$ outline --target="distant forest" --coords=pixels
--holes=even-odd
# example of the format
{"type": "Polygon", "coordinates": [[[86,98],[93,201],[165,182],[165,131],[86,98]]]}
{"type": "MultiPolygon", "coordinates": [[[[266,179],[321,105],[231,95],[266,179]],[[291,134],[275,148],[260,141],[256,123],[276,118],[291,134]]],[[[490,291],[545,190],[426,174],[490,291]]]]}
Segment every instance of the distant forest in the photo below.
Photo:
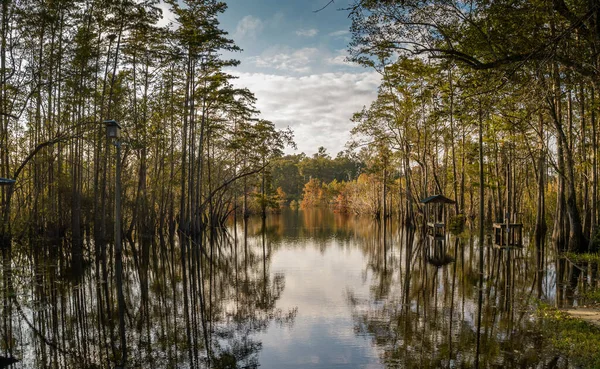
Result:
{"type": "Polygon", "coordinates": [[[300,203],[303,197],[304,186],[312,179],[327,184],[334,181],[338,182],[351,181],[357,178],[365,166],[364,162],[359,156],[350,154],[346,152],[339,152],[336,157],[331,157],[327,152],[325,148],[320,147],[317,153],[309,157],[305,153],[298,154],[286,155],[273,161],[270,169],[271,173],[272,187],[276,188],[280,188],[285,192],[287,202],[294,201],[300,203]]]}

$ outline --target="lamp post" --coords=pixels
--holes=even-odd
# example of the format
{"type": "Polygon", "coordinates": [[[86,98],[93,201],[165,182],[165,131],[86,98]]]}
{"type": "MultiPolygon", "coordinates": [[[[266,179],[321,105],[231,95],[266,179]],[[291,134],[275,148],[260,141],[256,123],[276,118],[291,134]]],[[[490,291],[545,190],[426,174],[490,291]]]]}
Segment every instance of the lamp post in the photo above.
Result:
{"type": "Polygon", "coordinates": [[[127,351],[125,327],[125,303],[123,291],[123,276],[122,255],[121,224],[121,141],[119,140],[121,127],[115,120],[106,120],[104,123],[106,127],[107,137],[113,143],[116,148],[115,186],[115,208],[114,212],[115,216],[114,227],[115,257],[116,273],[117,295],[118,304],[119,324],[120,341],[122,354],[121,359],[120,368],[125,368],[127,357],[127,351]]]}

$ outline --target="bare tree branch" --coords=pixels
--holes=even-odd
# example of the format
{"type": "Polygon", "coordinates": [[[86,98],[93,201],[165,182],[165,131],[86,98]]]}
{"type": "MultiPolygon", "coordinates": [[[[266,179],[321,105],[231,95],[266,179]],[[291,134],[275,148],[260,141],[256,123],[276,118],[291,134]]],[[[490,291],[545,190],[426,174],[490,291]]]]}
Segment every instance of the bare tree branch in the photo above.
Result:
{"type": "Polygon", "coordinates": [[[232,183],[242,178],[258,173],[267,167],[269,164],[268,162],[262,166],[251,171],[240,174],[229,179],[224,182],[218,187],[211,192],[204,201],[198,208],[202,211],[207,206],[209,202],[215,194],[232,183]]]}
{"type": "Polygon", "coordinates": [[[314,11],[313,12],[313,13],[317,13],[323,10],[333,3],[334,3],[334,0],[330,0],[328,3],[321,8],[314,11]]]}
{"type": "Polygon", "coordinates": [[[28,163],[39,151],[46,147],[51,146],[57,143],[66,141],[75,138],[80,137],[76,135],[63,135],[55,138],[51,140],[43,142],[37,145],[28,155],[22,162],[21,164],[14,173],[13,178],[16,180],[20,173],[28,163]]]}

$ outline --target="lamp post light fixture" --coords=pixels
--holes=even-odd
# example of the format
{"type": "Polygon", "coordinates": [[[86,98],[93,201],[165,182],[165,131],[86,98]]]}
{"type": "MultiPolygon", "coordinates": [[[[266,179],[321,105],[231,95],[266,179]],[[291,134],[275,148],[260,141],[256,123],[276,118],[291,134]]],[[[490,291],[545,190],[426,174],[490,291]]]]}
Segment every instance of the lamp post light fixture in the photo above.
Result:
{"type": "Polygon", "coordinates": [[[123,291],[123,279],[122,250],[121,227],[121,147],[120,136],[121,126],[114,120],[105,120],[104,123],[106,128],[107,138],[112,141],[116,149],[115,182],[115,202],[114,217],[115,215],[114,228],[115,256],[116,277],[118,308],[120,341],[121,347],[121,362],[119,367],[125,368],[127,357],[127,351],[125,325],[125,301],[123,291]]]}
{"type": "Polygon", "coordinates": [[[119,139],[120,137],[121,126],[119,125],[117,121],[113,120],[105,120],[104,123],[106,127],[107,137],[107,138],[112,139],[119,139]]]}

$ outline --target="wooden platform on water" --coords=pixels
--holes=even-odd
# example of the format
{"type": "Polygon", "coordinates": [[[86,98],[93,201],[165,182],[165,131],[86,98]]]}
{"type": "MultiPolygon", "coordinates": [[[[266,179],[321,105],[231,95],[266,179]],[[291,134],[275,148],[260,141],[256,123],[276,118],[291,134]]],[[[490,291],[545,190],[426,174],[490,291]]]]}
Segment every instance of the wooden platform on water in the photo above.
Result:
{"type": "Polygon", "coordinates": [[[446,236],[446,229],[445,231],[446,226],[445,223],[440,223],[428,222],[427,225],[427,235],[437,240],[445,240],[446,236]]]}
{"type": "Polygon", "coordinates": [[[508,225],[508,230],[506,223],[494,223],[493,226],[494,235],[493,236],[493,244],[495,248],[503,248],[501,249],[510,248],[519,249],[523,247],[523,223],[512,223],[508,225]]]}

